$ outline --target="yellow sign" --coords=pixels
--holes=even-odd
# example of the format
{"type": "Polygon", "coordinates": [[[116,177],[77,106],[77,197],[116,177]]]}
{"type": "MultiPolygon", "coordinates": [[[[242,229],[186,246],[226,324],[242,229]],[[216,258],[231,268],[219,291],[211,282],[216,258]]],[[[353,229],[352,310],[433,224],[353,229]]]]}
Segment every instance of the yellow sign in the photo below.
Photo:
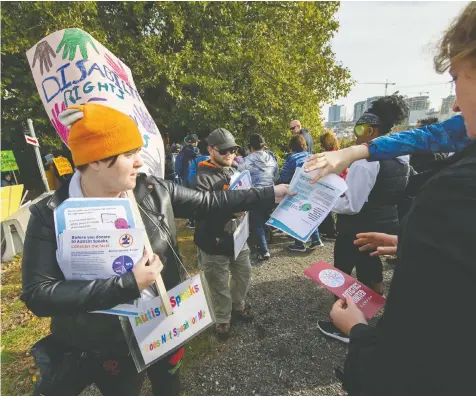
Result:
{"type": "Polygon", "coordinates": [[[62,176],[66,174],[70,174],[73,173],[73,169],[70,162],[69,162],[67,158],[60,156],[61,157],[54,158],[53,161],[55,165],[58,172],[59,176],[62,176]]]}
{"type": "Polygon", "coordinates": [[[13,185],[15,186],[0,187],[1,203],[1,221],[5,220],[8,217],[14,213],[19,209],[23,191],[24,185],[13,185]]]}

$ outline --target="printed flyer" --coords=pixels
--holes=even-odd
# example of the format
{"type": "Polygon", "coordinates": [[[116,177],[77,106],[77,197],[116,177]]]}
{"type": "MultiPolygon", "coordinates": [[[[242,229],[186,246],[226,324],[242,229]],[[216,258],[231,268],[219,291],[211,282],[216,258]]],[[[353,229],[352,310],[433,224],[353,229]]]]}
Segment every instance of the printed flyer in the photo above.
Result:
{"type": "Polygon", "coordinates": [[[301,168],[297,168],[290,184],[290,189],[297,194],[293,196],[286,196],[271,215],[267,224],[281,230],[294,238],[306,243],[311,236],[328,215],[336,203],[338,198],[347,190],[347,185],[343,179],[333,174],[327,175],[314,184],[310,183],[311,179],[316,175],[316,171],[307,173],[301,168]]]}

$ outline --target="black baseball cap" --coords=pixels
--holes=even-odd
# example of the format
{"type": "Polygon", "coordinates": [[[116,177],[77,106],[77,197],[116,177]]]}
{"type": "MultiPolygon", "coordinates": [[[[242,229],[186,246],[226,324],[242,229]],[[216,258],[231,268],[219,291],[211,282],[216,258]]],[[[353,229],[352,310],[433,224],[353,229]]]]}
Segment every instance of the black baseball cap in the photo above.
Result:
{"type": "Polygon", "coordinates": [[[240,146],[235,142],[234,137],[231,132],[223,128],[219,128],[210,133],[208,137],[208,142],[209,146],[215,147],[219,150],[222,150],[236,147],[239,148],[240,146]]]}

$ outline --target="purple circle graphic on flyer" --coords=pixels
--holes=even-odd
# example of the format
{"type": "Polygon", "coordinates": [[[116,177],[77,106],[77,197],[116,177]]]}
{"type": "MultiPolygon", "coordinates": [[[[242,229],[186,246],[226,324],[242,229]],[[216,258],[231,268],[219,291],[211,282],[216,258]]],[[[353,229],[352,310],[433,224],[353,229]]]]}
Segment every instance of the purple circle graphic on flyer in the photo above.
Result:
{"type": "Polygon", "coordinates": [[[121,275],[132,270],[134,264],[132,258],[124,255],[125,256],[120,256],[113,261],[112,267],[113,271],[118,275],[121,275]]]}

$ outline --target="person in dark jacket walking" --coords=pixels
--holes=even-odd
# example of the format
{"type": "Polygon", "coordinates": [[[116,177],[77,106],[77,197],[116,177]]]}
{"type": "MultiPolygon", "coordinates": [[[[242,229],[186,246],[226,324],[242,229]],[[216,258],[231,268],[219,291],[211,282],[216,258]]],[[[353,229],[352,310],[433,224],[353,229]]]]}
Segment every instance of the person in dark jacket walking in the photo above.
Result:
{"type": "Polygon", "coordinates": [[[304,137],[306,142],[307,152],[312,154],[313,150],[313,139],[308,129],[302,128],[299,120],[294,120],[290,122],[289,128],[290,130],[293,135],[301,135],[304,137]]]}
{"type": "MultiPolygon", "coordinates": [[[[371,256],[366,252],[361,252],[354,242],[356,233],[371,232],[398,233],[399,223],[397,205],[403,197],[408,180],[410,171],[408,156],[396,159],[377,162],[357,161],[351,166],[346,177],[348,189],[344,196],[339,198],[333,210],[337,215],[337,236],[334,249],[334,263],[335,267],[350,275],[355,266],[358,280],[381,294],[383,278],[381,259],[377,256],[371,256]]],[[[393,95],[380,98],[372,104],[371,108],[363,114],[354,127],[354,132],[357,144],[362,144],[378,136],[387,134],[392,127],[408,116],[408,108],[402,96],[393,95]]],[[[339,330],[331,321],[318,321],[318,327],[320,331],[329,336],[344,342],[349,342],[348,337],[339,330]]]]}
{"type": "Polygon", "coordinates": [[[77,395],[93,381],[104,395],[139,396],[146,372],[152,383],[153,395],[180,395],[180,370],[183,348],[174,351],[141,373],[137,373],[118,316],[88,312],[105,309],[139,298],[141,291],[151,286],[160,272],[168,291],[183,280],[176,236],[175,218],[210,213],[223,216],[232,211],[247,210],[257,205],[272,205],[276,198],[289,192],[286,186],[256,190],[242,191],[198,192],[155,177],[137,173],[143,164],[139,151],[144,143],[135,122],[123,113],[102,105],[90,104],[69,107],[59,117],[66,126],[71,126],[68,143],[78,170],[70,181],[66,183],[53,195],[30,207],[31,215],[26,232],[22,265],[22,278],[23,288],[21,299],[34,314],[41,317],[52,317],[51,334],[42,345],[49,345],[50,371],[42,372],[35,391],[37,395],[77,395]],[[144,257],[134,265],[132,271],[116,277],[91,281],[83,280],[66,280],[57,261],[57,246],[53,211],[67,198],[122,197],[127,190],[133,190],[145,229],[151,240],[153,252],[144,252],[144,257]],[[164,238],[157,235],[168,235],[164,238]]]}

